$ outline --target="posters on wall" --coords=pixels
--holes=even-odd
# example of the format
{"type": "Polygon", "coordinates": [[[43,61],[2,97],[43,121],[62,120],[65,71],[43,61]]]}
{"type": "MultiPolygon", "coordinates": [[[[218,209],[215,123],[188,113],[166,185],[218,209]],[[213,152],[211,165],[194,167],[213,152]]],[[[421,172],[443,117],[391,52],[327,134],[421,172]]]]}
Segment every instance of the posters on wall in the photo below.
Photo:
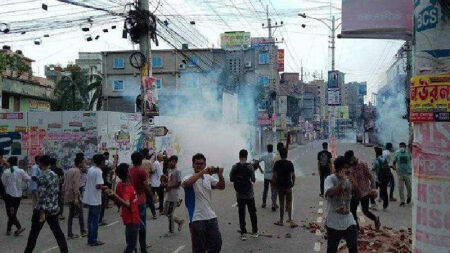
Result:
{"type": "Polygon", "coordinates": [[[76,153],[82,152],[88,158],[99,152],[109,151],[113,154],[119,154],[119,162],[129,162],[132,151],[138,149],[139,130],[141,118],[140,114],[130,114],[114,112],[28,112],[22,114],[22,119],[11,119],[6,122],[5,127],[8,131],[0,134],[0,148],[5,149],[5,155],[15,155],[28,166],[34,163],[34,159],[37,155],[48,154],[58,158],[61,166],[66,169],[73,166],[73,160],[76,153]]]}
{"type": "Polygon", "coordinates": [[[328,105],[334,106],[336,105],[340,105],[341,101],[340,100],[340,89],[338,88],[329,88],[328,91],[328,102],[327,100],[328,105]]]}
{"type": "Polygon", "coordinates": [[[431,121],[444,122],[450,122],[450,74],[441,74],[439,75],[423,75],[412,78],[410,84],[410,118],[412,122],[427,122],[431,121]]]}

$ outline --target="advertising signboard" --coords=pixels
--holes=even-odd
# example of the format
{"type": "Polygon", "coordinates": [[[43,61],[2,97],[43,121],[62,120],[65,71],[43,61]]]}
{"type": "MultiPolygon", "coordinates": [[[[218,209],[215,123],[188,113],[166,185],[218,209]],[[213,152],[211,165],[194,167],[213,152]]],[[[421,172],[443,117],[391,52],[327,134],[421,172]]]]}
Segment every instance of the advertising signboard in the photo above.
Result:
{"type": "Polygon", "coordinates": [[[412,122],[425,122],[433,121],[450,122],[450,74],[444,74],[440,75],[427,75],[412,77],[410,85],[410,118],[412,122]]]}
{"type": "Polygon", "coordinates": [[[337,71],[329,71],[328,74],[328,88],[337,88],[342,87],[340,86],[344,84],[344,73],[341,72],[336,70],[337,71]]]}
{"type": "Polygon", "coordinates": [[[232,32],[226,32],[221,34],[221,48],[227,50],[245,49],[250,48],[251,44],[250,32],[239,31],[236,31],[232,32]]]}
{"type": "Polygon", "coordinates": [[[336,111],[335,117],[338,119],[349,119],[349,107],[347,106],[336,106],[336,110],[335,113],[336,111]]]}
{"type": "Polygon", "coordinates": [[[267,111],[259,111],[258,114],[258,125],[261,126],[271,126],[272,124],[272,119],[269,118],[269,113],[268,115],[267,111]]]}
{"type": "Polygon", "coordinates": [[[262,37],[252,37],[251,40],[251,48],[258,48],[270,45],[273,45],[275,43],[275,39],[274,38],[262,37]]]}
{"type": "Polygon", "coordinates": [[[407,40],[411,38],[413,26],[413,1],[409,0],[379,0],[375,1],[371,0],[342,0],[342,38],[362,38],[385,39],[403,39],[407,40]]]}
{"type": "Polygon", "coordinates": [[[340,89],[338,88],[329,88],[328,91],[328,105],[334,106],[336,105],[340,105],[340,89]]]}
{"type": "Polygon", "coordinates": [[[284,72],[284,62],[285,64],[284,55],[284,49],[279,49],[278,52],[278,72],[284,72]]]}

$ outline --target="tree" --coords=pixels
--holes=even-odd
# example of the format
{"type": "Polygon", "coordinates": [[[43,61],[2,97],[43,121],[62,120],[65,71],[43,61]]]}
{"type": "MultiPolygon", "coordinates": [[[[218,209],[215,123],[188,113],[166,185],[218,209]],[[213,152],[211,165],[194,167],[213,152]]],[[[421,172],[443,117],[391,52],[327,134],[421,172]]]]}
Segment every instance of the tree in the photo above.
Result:
{"type": "Polygon", "coordinates": [[[100,110],[102,106],[102,82],[103,78],[99,75],[95,74],[89,77],[90,81],[90,83],[87,88],[88,92],[91,94],[90,99],[90,101],[88,107],[89,110],[93,110],[95,105],[96,110],[100,110]]]}
{"type": "Polygon", "coordinates": [[[61,111],[66,111],[70,110],[73,111],[84,110],[88,109],[89,101],[88,78],[86,74],[79,69],[71,68],[68,75],[64,75],[61,80],[57,82],[55,89],[55,98],[52,104],[52,110],[61,111]]]}

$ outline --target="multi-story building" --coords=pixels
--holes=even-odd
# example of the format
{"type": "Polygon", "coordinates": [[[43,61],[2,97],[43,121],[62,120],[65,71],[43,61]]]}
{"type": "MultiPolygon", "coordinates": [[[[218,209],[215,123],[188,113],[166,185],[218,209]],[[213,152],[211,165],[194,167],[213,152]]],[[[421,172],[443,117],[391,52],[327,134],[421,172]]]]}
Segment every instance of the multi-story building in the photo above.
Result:
{"type": "Polygon", "coordinates": [[[101,75],[102,73],[102,57],[101,53],[95,52],[79,52],[79,58],[75,60],[75,64],[78,66],[85,72],[90,76],[93,75],[101,75]]]}
{"type": "Polygon", "coordinates": [[[31,111],[50,111],[50,104],[53,99],[54,83],[47,79],[40,77],[33,76],[31,70],[31,65],[34,61],[24,56],[20,50],[15,52],[11,51],[10,47],[4,47],[0,52],[0,57],[6,59],[14,59],[6,62],[13,62],[13,64],[4,65],[0,71],[0,90],[1,112],[8,112],[31,111]]]}
{"type": "Polygon", "coordinates": [[[346,84],[348,92],[347,102],[349,114],[349,118],[353,123],[355,129],[361,130],[362,124],[362,115],[364,103],[364,98],[367,94],[367,82],[352,82],[346,84]]]}

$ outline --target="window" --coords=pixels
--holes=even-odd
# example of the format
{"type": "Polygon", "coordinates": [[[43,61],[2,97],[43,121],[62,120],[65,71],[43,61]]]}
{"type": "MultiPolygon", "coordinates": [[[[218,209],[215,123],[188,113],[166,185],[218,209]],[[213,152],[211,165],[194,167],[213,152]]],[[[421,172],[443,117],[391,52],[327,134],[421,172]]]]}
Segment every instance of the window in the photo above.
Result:
{"type": "Polygon", "coordinates": [[[269,76],[260,76],[258,82],[259,85],[268,86],[269,84],[269,76]]]}
{"type": "Polygon", "coordinates": [[[114,80],[113,83],[113,91],[123,91],[124,89],[124,84],[123,80],[114,80]]]}
{"type": "Polygon", "coordinates": [[[162,78],[157,78],[156,81],[156,87],[158,90],[162,88],[162,78]]]}
{"type": "Polygon", "coordinates": [[[193,57],[190,57],[188,64],[188,66],[192,67],[197,65],[198,59],[196,56],[191,56],[193,57]]]}
{"type": "Polygon", "coordinates": [[[155,57],[157,56],[153,57],[152,62],[152,67],[157,68],[162,68],[163,66],[163,61],[161,57],[155,57]]]}
{"type": "Polygon", "coordinates": [[[9,105],[10,101],[9,100],[10,96],[7,94],[3,93],[3,96],[1,98],[1,108],[4,109],[9,109],[9,105]]]}
{"type": "Polygon", "coordinates": [[[124,59],[120,57],[114,59],[114,63],[113,68],[116,69],[123,69],[124,67],[124,59]]]}
{"type": "Polygon", "coordinates": [[[268,53],[260,53],[259,56],[259,64],[268,64],[269,62],[269,60],[268,53]]]}

